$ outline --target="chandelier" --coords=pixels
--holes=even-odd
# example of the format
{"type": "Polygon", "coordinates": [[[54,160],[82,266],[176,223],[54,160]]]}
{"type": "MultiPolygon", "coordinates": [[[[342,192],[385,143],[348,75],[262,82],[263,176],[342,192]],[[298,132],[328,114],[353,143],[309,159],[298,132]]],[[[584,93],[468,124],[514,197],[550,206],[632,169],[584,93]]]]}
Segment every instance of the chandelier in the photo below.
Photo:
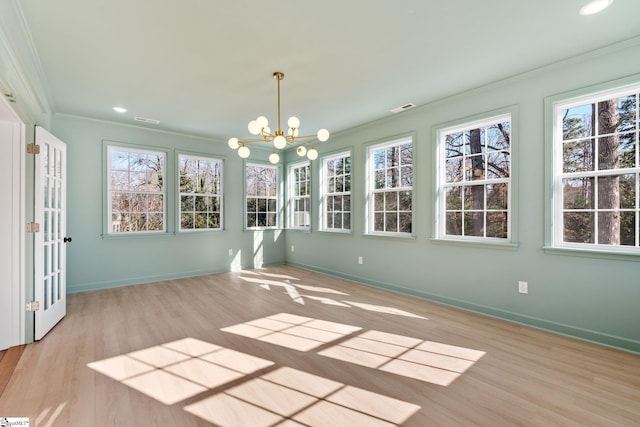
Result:
{"type": "Polygon", "coordinates": [[[280,83],[284,77],[284,73],[278,71],[273,73],[273,77],[277,80],[277,93],[278,97],[277,106],[277,129],[273,133],[268,125],[268,121],[265,116],[260,116],[248,124],[248,129],[251,134],[260,137],[241,140],[235,137],[228,139],[228,144],[231,149],[238,149],[238,155],[242,158],[247,158],[250,154],[250,148],[246,145],[257,142],[262,142],[273,143],[274,148],[268,160],[273,164],[279,163],[280,158],[276,150],[284,149],[288,145],[292,145],[297,142],[301,144],[295,149],[299,156],[307,156],[308,159],[314,160],[318,157],[318,153],[313,143],[315,139],[321,142],[327,141],[330,135],[328,130],[324,129],[320,129],[315,135],[299,135],[300,120],[294,116],[290,117],[287,122],[288,126],[287,135],[281,130],[280,97],[280,83]],[[309,150],[306,146],[310,146],[309,150]]]}

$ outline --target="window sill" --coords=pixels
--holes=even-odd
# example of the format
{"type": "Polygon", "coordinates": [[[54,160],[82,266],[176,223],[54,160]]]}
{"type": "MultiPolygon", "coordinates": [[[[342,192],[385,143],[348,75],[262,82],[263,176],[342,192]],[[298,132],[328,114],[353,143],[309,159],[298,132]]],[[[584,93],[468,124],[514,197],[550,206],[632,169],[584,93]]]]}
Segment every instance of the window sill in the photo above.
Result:
{"type": "Polygon", "coordinates": [[[634,252],[598,249],[577,248],[552,246],[543,246],[543,249],[546,254],[568,256],[573,256],[604,259],[640,262],[640,252],[634,252]]]}
{"type": "Polygon", "coordinates": [[[181,230],[176,232],[175,235],[179,237],[184,237],[199,236],[209,234],[214,234],[221,233],[227,230],[223,229],[225,228],[220,228],[218,229],[201,229],[185,230],[181,230]]]}
{"type": "Polygon", "coordinates": [[[326,229],[317,230],[321,233],[324,233],[328,235],[334,235],[349,236],[353,236],[353,231],[351,230],[343,230],[345,229],[338,230],[326,229]]]}
{"type": "Polygon", "coordinates": [[[250,228],[245,228],[242,230],[246,232],[267,231],[281,231],[286,230],[286,229],[279,227],[252,227],[250,228]]]}
{"type": "Polygon", "coordinates": [[[406,241],[410,241],[411,240],[416,241],[417,239],[416,235],[412,234],[388,233],[389,234],[375,233],[367,233],[363,234],[364,238],[387,239],[394,239],[406,241]]]}
{"type": "Polygon", "coordinates": [[[455,245],[460,246],[482,248],[487,248],[509,250],[516,250],[520,247],[519,243],[498,241],[492,240],[475,240],[453,239],[435,238],[431,238],[430,241],[437,244],[455,245]]]}
{"type": "Polygon", "coordinates": [[[105,234],[103,234],[101,236],[103,240],[111,240],[134,239],[138,239],[161,238],[165,238],[174,236],[176,234],[169,232],[136,232],[132,233],[105,234]]]}

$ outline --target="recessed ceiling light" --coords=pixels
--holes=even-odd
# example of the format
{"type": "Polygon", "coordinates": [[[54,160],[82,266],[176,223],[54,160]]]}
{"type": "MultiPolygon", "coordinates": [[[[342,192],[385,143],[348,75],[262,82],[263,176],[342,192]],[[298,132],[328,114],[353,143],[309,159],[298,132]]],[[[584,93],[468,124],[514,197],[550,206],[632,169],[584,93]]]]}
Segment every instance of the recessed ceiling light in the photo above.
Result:
{"type": "Polygon", "coordinates": [[[119,113],[123,113],[127,112],[127,109],[123,107],[119,106],[115,106],[114,108],[113,106],[113,110],[119,113]]]}
{"type": "Polygon", "coordinates": [[[612,4],[614,0],[593,0],[581,8],[579,13],[582,15],[592,15],[601,12],[612,4]]]}

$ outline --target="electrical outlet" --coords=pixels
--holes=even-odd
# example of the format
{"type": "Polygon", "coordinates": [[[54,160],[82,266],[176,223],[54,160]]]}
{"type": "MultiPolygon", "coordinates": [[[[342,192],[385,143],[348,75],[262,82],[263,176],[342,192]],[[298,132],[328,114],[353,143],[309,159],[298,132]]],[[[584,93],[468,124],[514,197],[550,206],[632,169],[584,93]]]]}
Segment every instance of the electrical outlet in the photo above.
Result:
{"type": "Polygon", "coordinates": [[[231,256],[233,255],[233,249],[228,249],[228,255],[231,256]]]}
{"type": "Polygon", "coordinates": [[[363,258],[362,256],[358,256],[358,264],[362,265],[363,263],[363,258]]]}
{"type": "Polygon", "coordinates": [[[291,245],[291,252],[294,252],[294,245],[291,245]]]}
{"type": "Polygon", "coordinates": [[[519,281],[518,284],[518,289],[519,293],[526,294],[528,294],[528,282],[524,281],[519,281]]]}

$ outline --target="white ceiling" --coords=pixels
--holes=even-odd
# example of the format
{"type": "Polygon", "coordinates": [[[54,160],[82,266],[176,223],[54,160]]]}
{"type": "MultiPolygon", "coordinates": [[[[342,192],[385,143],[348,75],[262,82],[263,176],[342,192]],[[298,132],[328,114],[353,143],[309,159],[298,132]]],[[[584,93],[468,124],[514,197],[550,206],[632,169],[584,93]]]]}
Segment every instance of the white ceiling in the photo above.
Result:
{"type": "Polygon", "coordinates": [[[598,15],[583,17],[577,13],[587,0],[325,0],[321,1],[267,0],[24,0],[19,3],[33,46],[46,96],[53,112],[132,124],[134,115],[160,120],[161,124],[150,127],[224,139],[249,136],[246,124],[260,115],[276,121],[276,82],[272,77],[273,71],[283,71],[286,76],[282,83],[282,122],[291,114],[301,118],[301,132],[307,134],[325,126],[333,133],[392,114],[388,110],[410,102],[419,105],[640,35],[640,0],[616,0],[611,7],[598,15]],[[130,110],[122,116],[111,109],[118,104],[130,110]]]}

